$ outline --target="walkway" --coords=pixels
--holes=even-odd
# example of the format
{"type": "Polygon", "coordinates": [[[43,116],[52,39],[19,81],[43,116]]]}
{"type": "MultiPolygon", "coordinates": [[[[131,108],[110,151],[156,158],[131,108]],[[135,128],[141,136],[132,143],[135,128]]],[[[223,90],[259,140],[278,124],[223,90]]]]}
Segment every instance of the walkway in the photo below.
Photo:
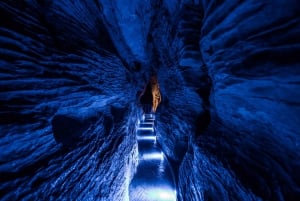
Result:
{"type": "Polygon", "coordinates": [[[130,201],[176,201],[176,186],[174,176],[172,169],[165,156],[161,149],[157,146],[155,128],[155,116],[152,114],[145,114],[138,124],[136,132],[138,142],[139,160],[136,173],[130,185],[129,190],[129,197],[130,201]]]}

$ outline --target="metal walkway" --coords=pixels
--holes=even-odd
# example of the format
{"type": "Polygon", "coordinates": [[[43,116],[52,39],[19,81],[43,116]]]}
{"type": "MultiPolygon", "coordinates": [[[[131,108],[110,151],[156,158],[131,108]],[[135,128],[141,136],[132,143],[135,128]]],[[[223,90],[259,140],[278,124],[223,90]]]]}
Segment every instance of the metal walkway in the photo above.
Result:
{"type": "Polygon", "coordinates": [[[136,173],[135,174],[129,188],[129,201],[177,201],[176,186],[173,172],[171,167],[167,159],[162,151],[157,145],[155,129],[155,118],[154,114],[145,114],[139,122],[138,121],[136,132],[138,142],[139,160],[136,173]]]}

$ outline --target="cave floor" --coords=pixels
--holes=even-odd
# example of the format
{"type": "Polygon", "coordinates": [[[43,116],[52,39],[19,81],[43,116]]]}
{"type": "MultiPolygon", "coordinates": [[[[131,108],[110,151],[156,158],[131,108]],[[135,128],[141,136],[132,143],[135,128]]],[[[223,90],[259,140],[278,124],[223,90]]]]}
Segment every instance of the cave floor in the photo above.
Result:
{"type": "Polygon", "coordinates": [[[138,142],[139,160],[136,172],[131,182],[129,189],[129,197],[130,201],[176,201],[176,186],[173,172],[170,164],[161,149],[157,145],[155,129],[155,116],[152,114],[145,114],[138,124],[136,132],[138,142]]]}

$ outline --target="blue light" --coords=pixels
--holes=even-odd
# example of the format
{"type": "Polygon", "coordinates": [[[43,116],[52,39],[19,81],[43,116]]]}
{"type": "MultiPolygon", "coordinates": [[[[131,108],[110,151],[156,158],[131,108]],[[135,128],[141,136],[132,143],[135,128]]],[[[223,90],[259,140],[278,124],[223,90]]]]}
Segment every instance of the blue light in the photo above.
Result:
{"type": "Polygon", "coordinates": [[[176,201],[176,191],[168,188],[149,188],[148,193],[147,193],[149,196],[149,201],[153,200],[160,201],[176,201]]]}
{"type": "Polygon", "coordinates": [[[137,140],[151,140],[156,141],[156,136],[137,136],[137,140]]]}
{"type": "Polygon", "coordinates": [[[155,152],[153,153],[143,154],[142,157],[143,160],[164,160],[164,157],[162,152],[155,152]]]}

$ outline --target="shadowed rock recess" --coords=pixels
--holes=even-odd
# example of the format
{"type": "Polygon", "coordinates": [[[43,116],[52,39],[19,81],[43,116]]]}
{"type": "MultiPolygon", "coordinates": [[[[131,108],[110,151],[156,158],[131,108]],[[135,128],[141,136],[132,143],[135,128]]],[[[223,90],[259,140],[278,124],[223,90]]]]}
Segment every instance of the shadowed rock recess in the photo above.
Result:
{"type": "Polygon", "coordinates": [[[129,185],[134,176],[138,162],[138,147],[135,129],[137,120],[141,117],[142,111],[138,104],[138,95],[153,74],[157,75],[162,101],[156,111],[156,128],[157,144],[172,165],[175,174],[177,200],[182,201],[293,201],[300,200],[300,4],[298,0],[222,0],[124,0],[120,1],[100,0],[29,0],[25,1],[3,0],[0,4],[0,200],[82,200],[129,201],[129,185]]]}

